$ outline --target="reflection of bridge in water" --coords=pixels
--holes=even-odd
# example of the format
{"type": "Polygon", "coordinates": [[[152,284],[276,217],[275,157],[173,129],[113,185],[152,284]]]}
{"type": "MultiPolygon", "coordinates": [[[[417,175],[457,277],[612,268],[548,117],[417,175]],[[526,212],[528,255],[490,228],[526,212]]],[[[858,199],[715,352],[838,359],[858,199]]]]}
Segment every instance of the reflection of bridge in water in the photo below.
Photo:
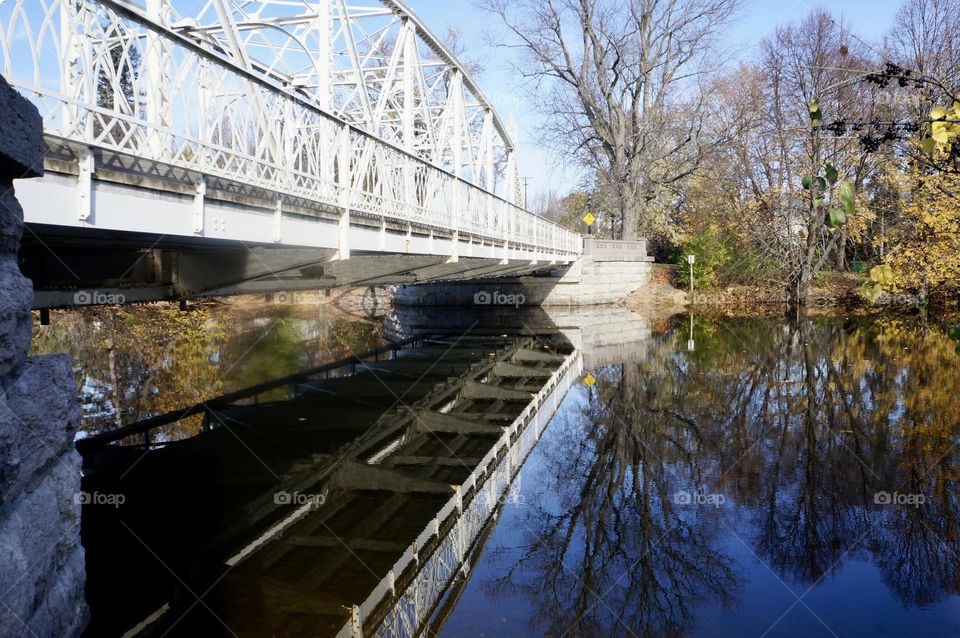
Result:
{"type": "Polygon", "coordinates": [[[561,334],[544,329],[521,336],[414,337],[406,344],[289,377],[82,442],[86,492],[125,495],[120,508],[87,507],[83,519],[94,630],[110,635],[136,627],[141,635],[219,633],[225,630],[218,617],[240,635],[413,635],[442,619],[469,569],[470,555],[482,542],[511,481],[582,368],[583,354],[561,334]],[[109,559],[117,554],[128,557],[121,565],[109,559]]]}

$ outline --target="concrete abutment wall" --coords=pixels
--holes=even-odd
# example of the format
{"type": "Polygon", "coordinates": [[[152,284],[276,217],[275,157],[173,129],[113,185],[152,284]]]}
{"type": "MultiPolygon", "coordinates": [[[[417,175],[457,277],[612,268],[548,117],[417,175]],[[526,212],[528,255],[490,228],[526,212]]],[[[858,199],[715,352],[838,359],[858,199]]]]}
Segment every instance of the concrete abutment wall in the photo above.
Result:
{"type": "Polygon", "coordinates": [[[13,180],[41,176],[43,169],[42,121],[36,108],[11,88],[0,75],[0,636],[79,636],[87,623],[88,612],[84,598],[85,568],[80,536],[80,505],[75,495],[80,494],[81,460],[73,444],[80,417],[79,398],[67,355],[26,357],[31,343],[33,286],[20,272],[17,255],[23,231],[23,211],[15,196],[13,180]]]}
{"type": "Polygon", "coordinates": [[[646,254],[646,240],[626,241],[598,240],[587,236],[584,241],[584,255],[568,267],[553,268],[548,276],[506,277],[402,286],[396,290],[395,302],[402,305],[466,306],[471,305],[564,306],[569,307],[613,304],[648,282],[651,274],[653,258],[646,254]]]}

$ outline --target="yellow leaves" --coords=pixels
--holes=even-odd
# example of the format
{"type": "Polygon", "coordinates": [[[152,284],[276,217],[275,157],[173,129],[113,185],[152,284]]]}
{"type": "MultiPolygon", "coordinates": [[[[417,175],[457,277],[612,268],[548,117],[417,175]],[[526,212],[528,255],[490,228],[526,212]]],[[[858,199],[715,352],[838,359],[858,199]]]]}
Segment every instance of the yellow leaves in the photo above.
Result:
{"type": "Polygon", "coordinates": [[[808,108],[811,120],[811,125],[815,127],[819,126],[822,122],[823,116],[819,100],[817,97],[813,97],[809,103],[808,108]]]}
{"type": "Polygon", "coordinates": [[[863,286],[862,291],[863,295],[872,303],[875,304],[884,293],[883,287],[878,284],[872,284],[868,283],[863,286]]]}
{"type": "Polygon", "coordinates": [[[953,144],[960,135],[960,95],[957,101],[953,102],[952,108],[938,107],[933,108],[930,113],[930,135],[921,141],[924,152],[930,155],[937,153],[950,153],[953,144]]]}
{"type": "Polygon", "coordinates": [[[956,281],[960,271],[960,176],[940,173],[932,175],[915,171],[901,175],[894,186],[900,192],[898,217],[902,220],[886,239],[889,243],[889,250],[884,263],[891,271],[871,270],[871,286],[878,286],[887,291],[914,290],[924,295],[929,291],[956,281]]]}
{"type": "Polygon", "coordinates": [[[877,265],[870,269],[870,279],[874,282],[883,285],[889,285],[893,283],[893,271],[890,265],[877,265]]]}
{"type": "Polygon", "coordinates": [[[870,282],[864,285],[862,291],[865,297],[871,301],[871,303],[876,303],[883,294],[887,288],[891,287],[895,282],[893,268],[887,264],[883,264],[872,267],[869,273],[870,282]]]}
{"type": "Polygon", "coordinates": [[[946,122],[933,122],[931,126],[931,136],[933,140],[939,144],[948,144],[951,139],[951,132],[947,129],[948,126],[946,122]]]}
{"type": "Polygon", "coordinates": [[[857,193],[855,206],[856,214],[851,215],[847,215],[844,230],[848,239],[855,242],[862,241],[871,227],[872,222],[876,220],[877,216],[875,211],[871,207],[871,201],[864,195],[857,193]]]}

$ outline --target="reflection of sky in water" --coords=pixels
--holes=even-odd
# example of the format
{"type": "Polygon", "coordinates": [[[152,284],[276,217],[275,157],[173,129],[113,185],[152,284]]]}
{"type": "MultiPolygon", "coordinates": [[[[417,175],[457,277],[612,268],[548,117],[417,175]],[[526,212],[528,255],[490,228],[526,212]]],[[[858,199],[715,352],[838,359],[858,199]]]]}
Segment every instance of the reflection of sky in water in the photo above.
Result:
{"type": "MultiPolygon", "coordinates": [[[[631,577],[645,583],[644,574],[666,586],[660,602],[669,602],[676,635],[704,637],[723,636],[960,636],[960,598],[954,593],[960,565],[956,536],[955,481],[950,475],[925,477],[947,501],[914,511],[873,505],[874,491],[905,472],[919,473],[934,461],[909,457],[909,433],[881,430],[885,424],[936,423],[936,412],[946,412],[946,422],[957,422],[949,386],[927,404],[911,400],[930,373],[956,385],[956,361],[949,358],[953,345],[934,328],[926,331],[892,325],[877,327],[864,322],[855,332],[819,324],[807,350],[803,341],[782,344],[785,360],[767,368],[780,383],[790,378],[781,395],[802,402],[807,390],[805,365],[811,363],[815,375],[817,426],[804,430],[804,421],[792,421],[787,431],[771,433],[752,457],[717,486],[711,483],[732,464],[722,449],[733,444],[721,438],[695,451],[693,464],[704,476],[695,480],[683,457],[656,452],[668,460],[648,463],[652,527],[668,532],[653,540],[648,557],[637,551],[636,503],[627,501],[622,485],[608,498],[613,507],[577,521],[565,552],[559,546],[570,530],[555,517],[585,515],[576,499],[600,502],[604,494],[582,494],[586,468],[596,468],[597,447],[577,447],[591,439],[585,387],[573,389],[518,476],[522,498],[507,504],[443,632],[443,637],[562,635],[580,609],[591,620],[568,635],[671,635],[665,630],[644,632],[629,620],[637,610],[647,610],[655,628],[657,612],[644,596],[654,588],[626,590],[631,577]],[[877,419],[841,424],[843,434],[856,430],[872,468],[864,468],[824,423],[826,406],[845,395],[824,389],[830,362],[849,372],[842,387],[863,392],[857,412],[877,419]],[[721,506],[664,507],[656,488],[659,481],[667,498],[678,490],[718,491],[727,497],[721,506]],[[589,551],[609,561],[597,574],[583,567],[589,551]],[[589,583],[586,610],[566,595],[589,583]],[[678,593],[662,573],[671,568],[685,591],[678,593]],[[667,560],[674,551],[691,560],[689,566],[667,560]],[[817,432],[807,448],[807,431],[817,432]]],[[[742,355],[759,341],[722,343],[700,335],[696,361],[686,361],[686,334],[658,336],[659,366],[671,359],[682,381],[691,370],[709,371],[719,388],[730,380],[717,380],[733,348],[742,355]]],[[[699,414],[689,403],[690,387],[668,390],[662,408],[699,414]]],[[[956,432],[928,436],[933,454],[948,453],[956,432]]],[[[618,365],[597,374],[616,388],[624,378],[618,365]]],[[[763,403],[747,398],[748,413],[755,414],[763,403]]],[[[625,484],[635,479],[632,468],[621,473],[625,484]]],[[[750,374],[729,370],[741,383],[750,374]]],[[[717,408],[717,419],[722,423],[728,410],[717,408]]]]}

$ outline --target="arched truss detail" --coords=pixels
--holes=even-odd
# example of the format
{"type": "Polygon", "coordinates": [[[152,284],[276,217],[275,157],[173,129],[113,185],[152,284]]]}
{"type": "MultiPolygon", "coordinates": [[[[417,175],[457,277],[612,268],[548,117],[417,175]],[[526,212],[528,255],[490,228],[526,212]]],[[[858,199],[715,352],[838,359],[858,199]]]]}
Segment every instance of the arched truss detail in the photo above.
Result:
{"type": "Polygon", "coordinates": [[[330,112],[371,133],[487,189],[509,193],[515,190],[505,184],[513,141],[488,100],[458,60],[404,3],[395,0],[208,0],[200,3],[171,1],[161,12],[171,28],[225,53],[241,65],[271,77],[330,112]],[[199,7],[185,14],[185,7],[199,7]]]}
{"type": "Polygon", "coordinates": [[[511,167],[512,188],[506,185],[510,155],[515,149],[510,135],[487,99],[461,63],[403,2],[392,0],[145,0],[144,16],[231,59],[241,67],[277,81],[283,87],[310,100],[320,108],[473,183],[511,199],[517,187],[516,169],[511,167]]]}

